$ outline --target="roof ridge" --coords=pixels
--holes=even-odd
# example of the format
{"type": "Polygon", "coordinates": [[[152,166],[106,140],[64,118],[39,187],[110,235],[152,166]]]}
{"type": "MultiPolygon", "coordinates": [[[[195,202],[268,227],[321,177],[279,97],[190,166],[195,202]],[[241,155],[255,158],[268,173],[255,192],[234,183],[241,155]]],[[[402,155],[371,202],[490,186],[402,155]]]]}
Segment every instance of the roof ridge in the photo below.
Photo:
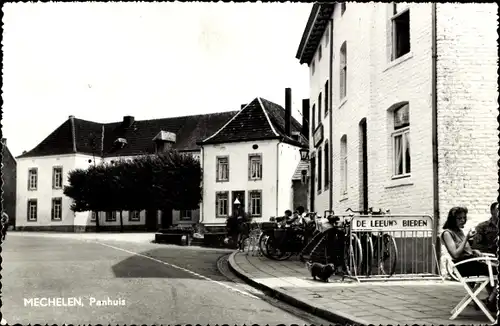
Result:
{"type": "Polygon", "coordinates": [[[225,124],[217,131],[214,134],[207,138],[201,141],[204,142],[205,142],[213,138],[217,135],[234,120],[239,115],[254,101],[256,100],[254,99],[248,103],[241,109],[225,124]]]}
{"type": "Polygon", "coordinates": [[[276,130],[274,124],[272,123],[267,111],[267,109],[262,102],[262,100],[259,96],[258,98],[259,104],[261,107],[271,128],[272,132],[273,131],[276,136],[280,136],[276,130]]]}

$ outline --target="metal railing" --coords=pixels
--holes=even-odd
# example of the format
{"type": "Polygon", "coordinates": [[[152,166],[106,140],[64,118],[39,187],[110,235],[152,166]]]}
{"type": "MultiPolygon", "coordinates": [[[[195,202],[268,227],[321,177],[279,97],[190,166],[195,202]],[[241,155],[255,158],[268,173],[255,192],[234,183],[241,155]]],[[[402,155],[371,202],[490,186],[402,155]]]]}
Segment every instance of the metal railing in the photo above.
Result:
{"type": "Polygon", "coordinates": [[[435,241],[433,226],[433,218],[428,215],[391,215],[383,213],[379,215],[360,215],[338,216],[342,218],[350,218],[350,230],[349,235],[351,242],[349,249],[350,258],[347,266],[351,272],[349,277],[358,281],[395,280],[440,279],[440,275],[436,272],[438,264],[434,253],[435,241]]]}

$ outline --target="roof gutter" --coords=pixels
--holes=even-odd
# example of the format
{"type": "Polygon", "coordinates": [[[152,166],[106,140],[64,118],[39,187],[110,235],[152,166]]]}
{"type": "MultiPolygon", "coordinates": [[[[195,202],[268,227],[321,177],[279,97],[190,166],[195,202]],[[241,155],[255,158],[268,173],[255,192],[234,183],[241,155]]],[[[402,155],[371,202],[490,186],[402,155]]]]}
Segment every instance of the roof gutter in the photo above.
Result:
{"type": "Polygon", "coordinates": [[[320,11],[320,4],[316,3],[312,7],[311,11],[306,27],[302,36],[302,39],[298,50],[296,55],[296,59],[299,59],[301,64],[305,63],[302,60],[303,54],[307,44],[309,40],[310,35],[313,29],[314,23],[315,22],[320,11]]]}
{"type": "MultiPolygon", "coordinates": [[[[433,175],[433,206],[434,228],[433,239],[436,244],[436,252],[438,264],[439,264],[441,255],[440,245],[437,241],[439,240],[437,236],[439,228],[439,217],[440,213],[439,208],[439,196],[438,151],[437,111],[437,35],[437,17],[436,12],[437,4],[433,2],[431,5],[431,13],[432,27],[431,36],[432,48],[431,81],[432,84],[431,89],[431,101],[432,121],[432,143],[433,175]]],[[[436,270],[437,266],[433,269],[436,270]]]]}
{"type": "Polygon", "coordinates": [[[329,73],[329,90],[326,90],[330,93],[329,96],[329,133],[329,151],[328,149],[329,156],[327,159],[325,156],[325,160],[328,160],[329,164],[328,169],[329,167],[329,211],[331,212],[333,209],[333,160],[331,159],[333,156],[333,105],[332,107],[333,99],[332,93],[333,75],[333,19],[331,18],[329,19],[330,25],[330,38],[329,42],[330,48],[329,73]]]}

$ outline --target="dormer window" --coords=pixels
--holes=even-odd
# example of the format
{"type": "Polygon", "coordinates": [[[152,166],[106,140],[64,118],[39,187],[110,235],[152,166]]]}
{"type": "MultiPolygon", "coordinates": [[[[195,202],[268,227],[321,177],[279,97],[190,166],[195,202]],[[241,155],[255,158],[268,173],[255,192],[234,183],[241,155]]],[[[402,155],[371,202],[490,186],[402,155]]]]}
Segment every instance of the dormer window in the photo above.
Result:
{"type": "Polygon", "coordinates": [[[157,154],[165,152],[171,148],[172,144],[176,142],[176,134],[162,130],[153,138],[153,141],[155,145],[155,153],[157,154]]]}
{"type": "Polygon", "coordinates": [[[127,144],[127,140],[124,138],[117,138],[114,143],[115,147],[120,148],[120,149],[125,147],[127,144]]]}

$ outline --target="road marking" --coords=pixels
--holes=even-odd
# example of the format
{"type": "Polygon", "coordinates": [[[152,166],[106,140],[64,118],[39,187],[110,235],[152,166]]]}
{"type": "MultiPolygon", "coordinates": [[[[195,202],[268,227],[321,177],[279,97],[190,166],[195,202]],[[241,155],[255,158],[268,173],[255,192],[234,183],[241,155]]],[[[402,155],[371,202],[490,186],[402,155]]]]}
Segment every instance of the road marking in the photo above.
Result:
{"type": "Polygon", "coordinates": [[[178,269],[205,280],[222,286],[230,290],[241,294],[255,299],[259,299],[258,297],[253,295],[249,293],[238,289],[231,286],[207,277],[192,271],[179,266],[162,261],[149,256],[127,250],[122,248],[116,247],[111,245],[98,242],[95,243],[128,253],[134,255],[149,259],[159,263],[165,265],[178,269]]]}

